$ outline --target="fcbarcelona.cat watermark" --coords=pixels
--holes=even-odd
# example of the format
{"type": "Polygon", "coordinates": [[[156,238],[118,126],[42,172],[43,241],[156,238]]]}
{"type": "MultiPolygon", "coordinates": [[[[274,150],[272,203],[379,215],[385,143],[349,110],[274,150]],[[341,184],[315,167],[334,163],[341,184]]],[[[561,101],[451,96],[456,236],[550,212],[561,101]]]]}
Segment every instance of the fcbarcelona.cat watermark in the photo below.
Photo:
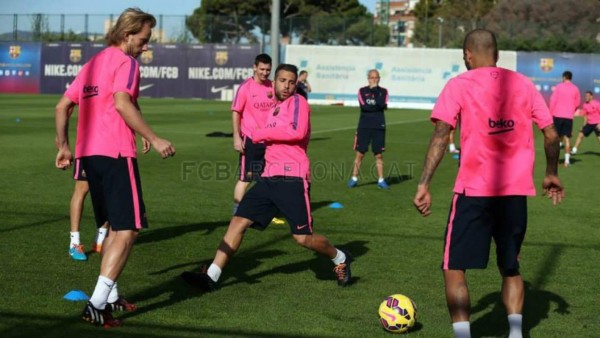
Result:
{"type": "MultiPolygon", "coordinates": [[[[196,180],[201,181],[226,181],[236,179],[240,177],[240,171],[238,165],[227,161],[183,161],[181,164],[181,181],[188,181],[196,180]]],[[[310,177],[312,182],[325,181],[345,181],[351,176],[353,163],[322,161],[311,162],[310,177]]],[[[394,177],[403,180],[413,179],[416,161],[391,162],[387,161],[385,169],[385,178],[394,177]]],[[[359,175],[359,179],[366,179],[377,178],[377,169],[374,162],[370,167],[363,167],[359,175]]],[[[298,163],[289,163],[288,167],[293,168],[298,168],[298,163]]],[[[258,168],[246,168],[246,170],[251,171],[258,168]]],[[[291,173],[289,176],[298,176],[291,173]]]]}

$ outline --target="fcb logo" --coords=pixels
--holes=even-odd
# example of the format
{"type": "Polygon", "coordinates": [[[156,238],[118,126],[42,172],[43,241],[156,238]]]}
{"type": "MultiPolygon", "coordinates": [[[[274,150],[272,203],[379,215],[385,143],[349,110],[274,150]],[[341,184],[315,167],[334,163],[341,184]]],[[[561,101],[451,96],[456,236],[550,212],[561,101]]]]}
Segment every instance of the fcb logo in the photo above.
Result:
{"type": "Polygon", "coordinates": [[[82,58],[82,50],[80,49],[71,49],[70,52],[69,58],[71,62],[76,63],[80,62],[82,58]]]}
{"type": "Polygon", "coordinates": [[[280,107],[276,107],[273,113],[273,116],[277,116],[278,115],[280,111],[280,107]]]}
{"type": "Polygon", "coordinates": [[[554,60],[551,58],[541,58],[540,61],[540,69],[545,72],[551,72],[554,67],[554,60]]]}
{"type": "Polygon", "coordinates": [[[142,63],[147,64],[153,61],[153,51],[151,50],[146,50],[148,51],[144,51],[141,55],[141,59],[142,63]]]}
{"type": "Polygon", "coordinates": [[[228,61],[228,52],[226,51],[217,51],[215,55],[215,63],[220,66],[225,65],[228,61]]]}
{"type": "Polygon", "coordinates": [[[19,57],[21,53],[21,46],[15,45],[9,47],[9,54],[10,58],[15,59],[19,57]]]}

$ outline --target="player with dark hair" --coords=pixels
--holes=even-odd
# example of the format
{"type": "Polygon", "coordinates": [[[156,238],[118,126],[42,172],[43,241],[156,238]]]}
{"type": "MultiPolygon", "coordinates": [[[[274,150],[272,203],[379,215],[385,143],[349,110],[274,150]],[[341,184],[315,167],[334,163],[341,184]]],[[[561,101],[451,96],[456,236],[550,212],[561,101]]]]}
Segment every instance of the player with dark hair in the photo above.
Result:
{"type": "Polygon", "coordinates": [[[307,79],[309,73],[305,70],[303,70],[299,72],[298,81],[296,89],[296,92],[302,96],[306,99],[308,99],[308,95],[312,90],[311,86],[307,79]]]}
{"type": "Polygon", "coordinates": [[[384,110],[387,110],[388,96],[388,90],[379,86],[380,76],[377,70],[373,69],[368,72],[368,85],[359,89],[358,97],[360,108],[360,116],[357,130],[355,136],[354,150],[356,151],[356,156],[354,161],[351,179],[347,183],[348,187],[352,188],[358,185],[358,177],[364,156],[367,151],[370,143],[375,157],[378,180],[377,184],[380,189],[390,189],[384,178],[384,171],[383,152],[385,148],[385,134],[386,132],[384,110]]]}
{"type": "Polygon", "coordinates": [[[596,136],[599,142],[600,140],[600,101],[594,100],[593,97],[593,93],[590,91],[585,91],[585,102],[582,107],[581,111],[584,118],[584,124],[579,133],[575,145],[572,149],[571,154],[576,154],[581,143],[584,137],[588,137],[594,131],[596,136]]]}
{"type": "Polygon", "coordinates": [[[334,271],[337,277],[338,286],[346,286],[350,280],[350,259],[344,252],[337,249],[323,236],[314,233],[309,194],[310,165],[307,153],[307,149],[310,137],[310,112],[309,105],[303,97],[295,93],[297,78],[297,69],[294,65],[280,64],[275,72],[274,87],[276,103],[261,128],[253,132],[253,142],[264,142],[266,146],[265,159],[266,163],[262,178],[246,193],[230,223],[226,233],[221,242],[212,263],[208,268],[204,267],[198,272],[184,272],[181,276],[187,283],[208,292],[216,290],[218,281],[224,268],[233,254],[239,249],[247,228],[265,229],[275,215],[280,213],[287,219],[292,235],[299,245],[329,257],[335,265],[334,271]]]}
{"type": "Polygon", "coordinates": [[[118,294],[117,281],[125,266],[140,229],[147,227],[147,223],[136,156],[136,132],[142,135],[145,153],[152,147],[164,158],[175,155],[175,150],[169,141],[158,137],[143,120],[137,100],[139,93],[140,69],[136,58],[148,48],[152,29],[156,23],[155,17],[136,8],[129,8],[122,13],[107,35],[108,46],[86,63],[58,103],[55,110],[56,144],[58,151],[55,162],[56,168],[65,169],[71,165],[72,157],[68,135],[68,123],[75,105],[79,105],[79,112],[75,152],[86,174],[97,224],[101,225],[108,221],[111,228],[110,234],[103,244],[100,272],[94,292],[83,310],[83,319],[93,324],[108,328],[122,325],[121,321],[113,318],[112,313],[116,310],[134,311],[136,306],[128,302],[118,294]]]}
{"type": "Polygon", "coordinates": [[[524,285],[519,270],[519,256],[527,225],[527,211],[526,196],[535,196],[535,189],[532,175],[535,157],[533,123],[543,132],[546,157],[546,174],[542,183],[544,194],[555,204],[561,201],[564,195],[563,188],[557,175],[559,151],[559,140],[548,109],[542,97],[528,78],[513,71],[497,67],[498,51],[494,33],[477,28],[466,35],[463,47],[463,57],[468,71],[450,80],[443,89],[430,116],[435,126],[414,200],[415,207],[425,216],[430,215],[432,201],[429,186],[433,176],[447,149],[449,134],[460,118],[460,139],[461,149],[460,164],[454,188],[454,194],[446,228],[442,266],[447,304],[452,320],[455,337],[470,337],[470,298],[465,275],[467,269],[481,269],[487,266],[492,238],[496,245],[497,266],[502,277],[502,298],[507,312],[511,338],[522,338],[522,314],[524,298],[524,285]]]}
{"type": "Polygon", "coordinates": [[[253,142],[253,133],[258,127],[263,125],[268,113],[274,105],[273,87],[269,78],[272,66],[272,58],[266,54],[260,54],[255,57],[253,69],[254,74],[239,86],[231,106],[232,111],[233,143],[234,149],[240,153],[239,158],[240,177],[235,186],[234,191],[233,215],[251,182],[259,178],[264,168],[264,162],[265,144],[253,142]]]}
{"type": "Polygon", "coordinates": [[[565,157],[564,166],[567,167],[570,165],[570,141],[572,134],[573,118],[581,102],[581,97],[579,89],[572,82],[572,73],[569,71],[565,71],[562,76],[563,82],[559,84],[555,87],[550,99],[549,108],[560,139],[563,142],[565,150],[565,157]]]}

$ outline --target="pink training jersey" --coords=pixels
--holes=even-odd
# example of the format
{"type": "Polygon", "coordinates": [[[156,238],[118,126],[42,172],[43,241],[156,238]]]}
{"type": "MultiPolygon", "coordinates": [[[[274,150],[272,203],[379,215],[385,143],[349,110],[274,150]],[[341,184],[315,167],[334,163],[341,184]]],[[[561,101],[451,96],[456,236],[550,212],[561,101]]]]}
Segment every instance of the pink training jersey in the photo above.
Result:
{"type": "Polygon", "coordinates": [[[530,80],[518,73],[498,67],[483,67],[468,71],[450,80],[443,89],[433,109],[431,119],[434,123],[439,120],[456,127],[456,121],[460,119],[460,138],[461,150],[460,165],[453,192],[473,196],[536,195],[532,176],[533,172],[535,152],[534,148],[533,121],[541,129],[551,125],[553,121],[545,102],[530,80]]]}
{"type": "Polygon", "coordinates": [[[275,104],[271,80],[267,80],[261,84],[257,83],[252,77],[245,81],[239,86],[232,104],[232,111],[240,113],[240,117],[241,131],[242,135],[249,137],[253,139],[252,135],[255,129],[263,126],[267,116],[275,104]]]}
{"type": "Polygon", "coordinates": [[[75,79],[65,93],[66,97],[79,106],[76,147],[75,152],[77,158],[96,155],[100,155],[114,158],[123,157],[136,157],[136,149],[135,132],[125,122],[115,107],[114,94],[118,92],[127,93],[135,105],[139,92],[139,84],[140,76],[139,65],[136,59],[126,54],[117,47],[108,47],[96,55],[84,65],[75,79]]]}
{"type": "Polygon", "coordinates": [[[307,155],[307,151],[310,135],[310,108],[305,98],[298,94],[294,94],[285,100],[276,104],[275,108],[271,110],[263,129],[259,129],[255,131],[253,141],[257,143],[264,141],[266,145],[265,158],[265,167],[262,177],[282,176],[293,177],[298,177],[309,180],[310,178],[310,163],[307,155]]]}
{"type": "Polygon", "coordinates": [[[594,100],[589,101],[591,102],[585,103],[583,104],[582,111],[583,115],[587,116],[587,124],[600,124],[600,101],[594,100]]]}
{"type": "Polygon", "coordinates": [[[581,101],[580,91],[571,81],[567,81],[556,85],[550,99],[550,111],[553,117],[572,119],[581,101]]]}

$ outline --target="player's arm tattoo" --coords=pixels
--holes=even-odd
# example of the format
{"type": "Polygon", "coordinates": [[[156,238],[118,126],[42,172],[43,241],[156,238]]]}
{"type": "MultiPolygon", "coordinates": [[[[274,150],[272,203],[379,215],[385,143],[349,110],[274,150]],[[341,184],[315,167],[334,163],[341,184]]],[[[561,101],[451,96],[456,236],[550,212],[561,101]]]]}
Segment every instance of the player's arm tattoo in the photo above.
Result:
{"type": "Polygon", "coordinates": [[[450,132],[452,127],[448,124],[438,120],[435,125],[435,129],[430,142],[421,177],[418,184],[429,184],[434,174],[446,151],[446,147],[448,146],[450,132]]]}
{"type": "Polygon", "coordinates": [[[552,124],[542,130],[544,136],[544,147],[546,158],[547,163],[546,168],[546,175],[557,175],[558,169],[558,165],[560,150],[560,144],[558,134],[554,125],[552,124]]]}

